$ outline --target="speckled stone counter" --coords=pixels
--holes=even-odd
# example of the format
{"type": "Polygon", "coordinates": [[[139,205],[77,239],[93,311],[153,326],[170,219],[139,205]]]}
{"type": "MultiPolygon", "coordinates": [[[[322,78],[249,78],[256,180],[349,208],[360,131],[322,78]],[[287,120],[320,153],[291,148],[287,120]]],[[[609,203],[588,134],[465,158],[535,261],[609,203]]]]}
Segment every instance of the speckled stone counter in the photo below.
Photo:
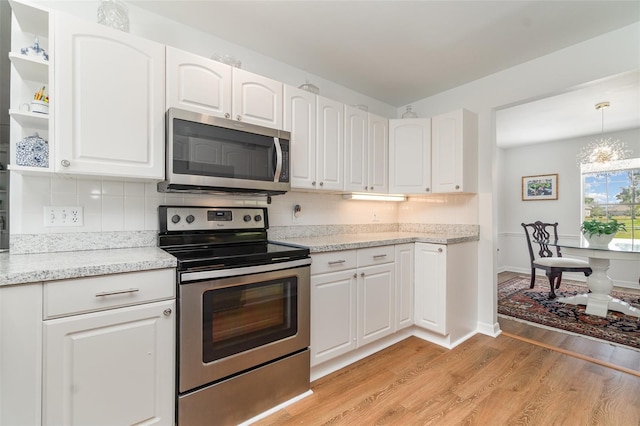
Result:
{"type": "Polygon", "coordinates": [[[91,276],[165,268],[176,267],[177,263],[176,258],[156,247],[144,247],[140,248],[125,248],[105,250],[90,250],[48,253],[18,254],[0,253],[0,286],[91,276]]]}
{"type": "Polygon", "coordinates": [[[441,244],[453,244],[479,240],[479,236],[477,232],[462,233],[428,233],[406,232],[381,232],[379,233],[326,235],[322,236],[294,238],[270,238],[275,241],[309,248],[311,253],[326,252],[379,246],[418,242],[441,244]]]}

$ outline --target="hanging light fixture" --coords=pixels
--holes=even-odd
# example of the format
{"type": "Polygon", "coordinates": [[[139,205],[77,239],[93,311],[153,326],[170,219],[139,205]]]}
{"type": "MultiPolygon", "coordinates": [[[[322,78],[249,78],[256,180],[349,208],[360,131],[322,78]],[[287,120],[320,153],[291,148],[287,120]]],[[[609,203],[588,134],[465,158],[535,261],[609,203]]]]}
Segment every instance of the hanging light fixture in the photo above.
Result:
{"type": "Polygon", "coordinates": [[[606,101],[595,105],[596,110],[602,111],[602,122],[601,137],[589,143],[583,147],[577,157],[578,166],[589,164],[602,164],[622,160],[629,158],[632,152],[625,143],[613,138],[604,138],[604,110],[610,106],[610,102],[606,101]]]}

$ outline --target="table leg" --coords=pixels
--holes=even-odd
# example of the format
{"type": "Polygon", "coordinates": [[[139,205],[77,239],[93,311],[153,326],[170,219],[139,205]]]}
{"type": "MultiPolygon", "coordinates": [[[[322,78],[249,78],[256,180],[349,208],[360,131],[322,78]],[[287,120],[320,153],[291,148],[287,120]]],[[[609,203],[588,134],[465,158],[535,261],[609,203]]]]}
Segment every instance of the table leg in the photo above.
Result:
{"type": "Polygon", "coordinates": [[[631,316],[640,317],[640,310],[619,299],[613,298],[610,294],[613,287],[613,281],[608,277],[607,272],[609,268],[610,260],[601,258],[589,258],[589,263],[593,272],[587,279],[587,284],[591,293],[587,293],[556,299],[560,302],[578,305],[586,305],[586,313],[588,314],[606,317],[608,310],[611,310],[624,313],[631,316]]]}

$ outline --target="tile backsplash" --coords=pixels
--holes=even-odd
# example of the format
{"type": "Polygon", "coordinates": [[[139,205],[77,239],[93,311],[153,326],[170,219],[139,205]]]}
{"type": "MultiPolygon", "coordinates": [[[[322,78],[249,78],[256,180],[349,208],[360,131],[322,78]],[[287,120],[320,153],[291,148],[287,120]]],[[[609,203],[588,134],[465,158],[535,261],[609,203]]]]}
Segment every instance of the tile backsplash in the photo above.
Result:
{"type": "MultiPolygon", "coordinates": [[[[13,253],[25,252],[58,251],[155,245],[158,223],[157,206],[165,204],[211,206],[256,205],[267,206],[266,197],[248,197],[198,194],[170,194],[157,192],[156,183],[91,179],[80,179],[73,177],[19,175],[12,172],[11,217],[11,249],[13,253]],[[82,206],[84,218],[83,225],[75,227],[45,227],[45,206],[82,206]]],[[[419,198],[400,203],[377,201],[360,201],[346,200],[339,194],[300,192],[290,192],[273,198],[269,207],[269,221],[271,227],[334,225],[370,225],[380,229],[397,229],[398,223],[477,224],[477,205],[476,196],[434,196],[430,198],[419,198]],[[293,215],[294,205],[302,207],[298,216],[293,215]]]]}

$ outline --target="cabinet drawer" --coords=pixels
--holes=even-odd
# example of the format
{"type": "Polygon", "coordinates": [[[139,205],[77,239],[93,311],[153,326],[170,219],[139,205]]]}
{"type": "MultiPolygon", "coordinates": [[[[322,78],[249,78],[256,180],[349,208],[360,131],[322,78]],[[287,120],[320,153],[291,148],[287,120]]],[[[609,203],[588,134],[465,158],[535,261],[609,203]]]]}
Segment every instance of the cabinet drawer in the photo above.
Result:
{"type": "Polygon", "coordinates": [[[395,258],[395,252],[394,245],[387,246],[373,247],[361,249],[357,250],[357,261],[358,267],[368,266],[385,263],[394,262],[395,258]]]}
{"type": "Polygon", "coordinates": [[[311,275],[331,272],[340,271],[350,269],[355,269],[357,265],[357,259],[356,250],[346,250],[342,251],[337,251],[324,253],[312,254],[311,275]]]}
{"type": "Polygon", "coordinates": [[[82,313],[138,304],[175,297],[175,269],[163,269],[80,278],[44,283],[44,319],[59,317],[82,313]]]}

